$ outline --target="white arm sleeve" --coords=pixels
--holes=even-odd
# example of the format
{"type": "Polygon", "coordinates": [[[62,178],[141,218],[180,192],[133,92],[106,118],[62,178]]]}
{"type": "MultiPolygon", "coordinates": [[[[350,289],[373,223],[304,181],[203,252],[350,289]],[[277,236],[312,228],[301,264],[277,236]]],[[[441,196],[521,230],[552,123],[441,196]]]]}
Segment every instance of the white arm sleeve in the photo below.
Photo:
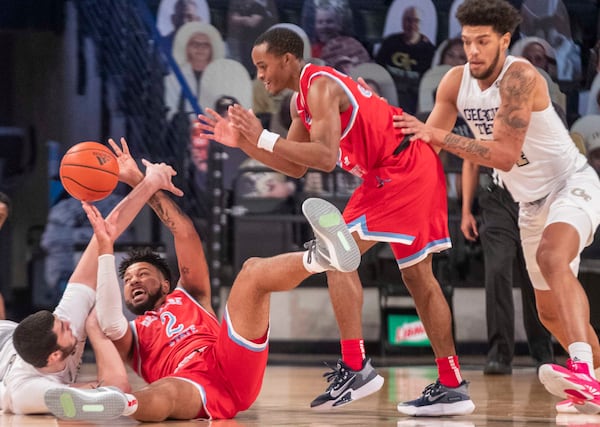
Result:
{"type": "Polygon", "coordinates": [[[121,294],[118,283],[115,262],[115,258],[113,254],[104,254],[99,256],[98,261],[98,270],[96,296],[96,309],[99,324],[104,333],[112,340],[118,340],[124,336],[128,327],[128,322],[123,313],[121,294]]]}

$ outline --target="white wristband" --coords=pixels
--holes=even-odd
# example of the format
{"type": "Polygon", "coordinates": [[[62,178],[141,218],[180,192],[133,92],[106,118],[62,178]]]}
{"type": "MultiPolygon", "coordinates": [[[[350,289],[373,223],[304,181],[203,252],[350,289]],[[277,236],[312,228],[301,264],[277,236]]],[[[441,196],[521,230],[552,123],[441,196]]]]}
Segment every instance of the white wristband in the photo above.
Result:
{"type": "Polygon", "coordinates": [[[263,129],[263,130],[258,140],[257,146],[260,148],[269,152],[273,152],[274,145],[280,136],[279,134],[263,129]]]}

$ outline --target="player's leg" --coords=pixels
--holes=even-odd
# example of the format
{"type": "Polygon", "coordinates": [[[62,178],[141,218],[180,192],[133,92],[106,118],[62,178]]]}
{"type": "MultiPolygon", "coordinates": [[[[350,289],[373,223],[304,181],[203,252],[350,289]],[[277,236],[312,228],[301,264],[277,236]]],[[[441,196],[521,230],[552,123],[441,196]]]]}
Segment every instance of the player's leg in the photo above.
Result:
{"type": "MultiPolygon", "coordinates": [[[[377,391],[382,387],[384,380],[372,367],[370,359],[366,357],[362,329],[363,288],[357,271],[350,272],[328,271],[327,275],[328,289],[334,313],[340,333],[342,357],[330,373],[326,374],[328,379],[328,386],[325,392],[315,398],[311,403],[311,408],[318,410],[337,408],[369,395],[377,391]]],[[[353,234],[362,255],[373,246],[378,242],[362,240],[353,234]]]]}
{"type": "Polygon", "coordinates": [[[398,411],[404,414],[416,416],[437,416],[470,414],[474,409],[474,405],[469,396],[467,384],[462,378],[454,343],[452,329],[452,320],[450,308],[439,283],[433,274],[432,267],[432,255],[431,254],[416,264],[402,269],[402,278],[414,301],[417,312],[422,322],[435,354],[438,371],[438,380],[424,389],[422,396],[414,400],[399,403],[397,407],[398,411]]]}
{"type": "Polygon", "coordinates": [[[589,303],[586,293],[577,278],[579,255],[583,249],[592,239],[600,217],[599,207],[593,203],[596,197],[600,197],[600,183],[592,170],[590,174],[584,171],[568,180],[567,185],[558,194],[550,196],[544,206],[545,210],[541,216],[545,218],[542,232],[537,246],[533,248],[531,244],[535,239],[527,240],[529,228],[522,229],[523,245],[533,285],[536,289],[537,303],[541,320],[568,351],[570,357],[566,368],[551,364],[543,365],[539,370],[539,378],[550,393],[563,397],[572,397],[578,408],[585,412],[600,412],[600,385],[595,378],[593,367],[600,349],[597,337],[590,324],[589,303]],[[532,261],[531,250],[535,248],[535,257],[532,261]]]}

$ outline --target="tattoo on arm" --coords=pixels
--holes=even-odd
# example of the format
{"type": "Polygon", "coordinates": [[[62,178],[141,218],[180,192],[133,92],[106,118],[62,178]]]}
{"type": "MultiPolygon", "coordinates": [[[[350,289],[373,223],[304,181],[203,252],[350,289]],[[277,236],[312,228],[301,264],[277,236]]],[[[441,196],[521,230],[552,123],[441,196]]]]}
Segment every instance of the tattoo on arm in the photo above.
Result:
{"type": "Polygon", "coordinates": [[[473,139],[457,135],[449,132],[444,138],[445,147],[449,149],[449,151],[455,150],[461,153],[474,155],[482,159],[489,160],[490,158],[490,149],[483,142],[473,139]]]}
{"type": "Polygon", "coordinates": [[[502,106],[497,112],[496,119],[501,121],[510,128],[521,131],[525,131],[529,124],[528,117],[529,113],[526,109],[526,105],[530,100],[535,87],[535,76],[530,72],[519,67],[511,67],[506,73],[500,83],[500,91],[502,102],[502,106]]]}
{"type": "MultiPolygon", "coordinates": [[[[149,199],[149,204],[161,221],[167,227],[174,232],[175,230],[175,222],[171,218],[168,211],[165,206],[161,203],[160,198],[155,194],[149,199]]],[[[177,206],[176,209],[180,209],[177,206]]]]}

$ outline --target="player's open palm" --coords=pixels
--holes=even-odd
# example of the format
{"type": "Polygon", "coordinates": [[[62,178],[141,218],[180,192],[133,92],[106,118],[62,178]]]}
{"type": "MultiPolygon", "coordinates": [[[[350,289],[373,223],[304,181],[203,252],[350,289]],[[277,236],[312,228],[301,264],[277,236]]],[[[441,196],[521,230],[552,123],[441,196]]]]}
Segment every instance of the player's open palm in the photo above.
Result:
{"type": "Polygon", "coordinates": [[[240,133],[232,126],[228,120],[222,117],[215,111],[209,108],[205,108],[205,114],[201,114],[197,116],[199,121],[196,125],[197,128],[207,132],[206,138],[210,139],[230,147],[239,147],[239,143],[240,133]]]}
{"type": "Polygon", "coordinates": [[[114,214],[110,218],[105,220],[97,208],[93,205],[86,202],[82,202],[82,206],[93,229],[100,248],[102,252],[106,252],[107,249],[112,249],[114,242],[118,236],[116,224],[118,213],[114,214]]]}

